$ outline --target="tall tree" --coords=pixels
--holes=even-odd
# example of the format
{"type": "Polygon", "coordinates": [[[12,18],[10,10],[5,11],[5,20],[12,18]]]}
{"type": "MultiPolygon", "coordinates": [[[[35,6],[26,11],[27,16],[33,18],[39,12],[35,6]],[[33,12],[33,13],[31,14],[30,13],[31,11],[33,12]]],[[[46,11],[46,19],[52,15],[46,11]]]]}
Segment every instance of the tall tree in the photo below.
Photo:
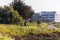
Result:
{"type": "Polygon", "coordinates": [[[18,0],[13,0],[15,1],[11,3],[11,7],[12,5],[14,10],[17,10],[18,13],[25,19],[31,18],[34,13],[34,12],[31,8],[31,6],[25,5],[26,4],[22,2],[24,1],[18,0]]]}

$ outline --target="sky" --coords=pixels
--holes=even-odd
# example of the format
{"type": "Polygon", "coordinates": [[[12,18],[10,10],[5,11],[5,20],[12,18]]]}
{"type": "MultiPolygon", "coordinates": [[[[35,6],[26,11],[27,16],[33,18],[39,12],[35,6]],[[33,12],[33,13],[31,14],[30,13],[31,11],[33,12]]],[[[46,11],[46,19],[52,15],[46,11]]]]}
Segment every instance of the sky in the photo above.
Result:
{"type": "MultiPolygon", "coordinates": [[[[32,8],[35,12],[46,11],[60,11],[60,0],[23,0],[26,4],[32,7],[32,8]]],[[[0,6],[7,5],[10,3],[11,3],[12,0],[0,0],[0,6]]]]}
{"type": "Polygon", "coordinates": [[[12,1],[13,0],[0,0],[0,6],[9,5],[12,1]]]}

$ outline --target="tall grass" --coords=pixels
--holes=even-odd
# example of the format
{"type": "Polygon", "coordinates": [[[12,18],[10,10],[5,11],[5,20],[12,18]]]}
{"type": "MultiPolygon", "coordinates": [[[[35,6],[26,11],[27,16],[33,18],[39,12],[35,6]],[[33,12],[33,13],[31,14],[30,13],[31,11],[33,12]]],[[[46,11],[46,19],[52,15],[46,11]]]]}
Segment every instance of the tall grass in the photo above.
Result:
{"type": "Polygon", "coordinates": [[[2,35],[0,35],[1,38],[0,38],[1,40],[15,40],[10,37],[18,36],[19,37],[20,36],[28,35],[28,34],[40,34],[40,33],[43,33],[44,34],[52,33],[52,32],[60,32],[60,28],[57,29],[48,29],[48,24],[47,23],[42,23],[38,25],[38,24],[35,23],[28,23],[27,26],[12,25],[12,24],[7,25],[7,24],[0,24],[0,34],[2,34],[2,35]],[[2,36],[2,37],[1,37],[2,36]]]}
{"type": "MultiPolygon", "coordinates": [[[[45,23],[41,23],[39,27],[36,26],[32,26],[33,24],[29,26],[5,25],[5,24],[0,24],[0,33],[2,33],[3,35],[8,35],[8,36],[23,36],[23,35],[28,35],[29,34],[51,33],[51,32],[59,31],[54,29],[48,29],[48,27],[47,27],[48,25],[45,23]]],[[[60,30],[60,29],[59,30],[60,30]]]]}

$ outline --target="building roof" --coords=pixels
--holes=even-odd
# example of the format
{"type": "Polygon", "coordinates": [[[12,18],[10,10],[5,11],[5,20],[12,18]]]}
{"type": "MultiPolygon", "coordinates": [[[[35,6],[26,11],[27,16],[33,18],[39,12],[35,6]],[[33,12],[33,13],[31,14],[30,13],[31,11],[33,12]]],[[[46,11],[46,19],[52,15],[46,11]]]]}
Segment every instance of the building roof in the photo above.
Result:
{"type": "Polygon", "coordinates": [[[40,13],[57,13],[54,11],[43,11],[40,13]]]}

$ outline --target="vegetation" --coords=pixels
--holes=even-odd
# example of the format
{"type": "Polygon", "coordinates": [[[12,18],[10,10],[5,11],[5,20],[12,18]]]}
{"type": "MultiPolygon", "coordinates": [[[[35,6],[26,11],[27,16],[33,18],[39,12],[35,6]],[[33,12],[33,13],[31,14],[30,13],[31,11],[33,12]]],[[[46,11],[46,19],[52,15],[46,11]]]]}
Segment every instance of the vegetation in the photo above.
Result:
{"type": "MultiPolygon", "coordinates": [[[[20,40],[20,39],[18,39],[19,38],[23,36],[29,36],[30,34],[33,34],[31,35],[32,36],[32,35],[40,35],[40,36],[42,35],[44,37],[43,35],[46,35],[46,34],[48,35],[51,36],[50,33],[54,33],[54,32],[60,32],[60,29],[48,29],[47,25],[48,26],[46,23],[41,23],[39,27],[37,27],[36,25],[32,25],[32,24],[29,25],[28,26],[19,26],[19,25],[17,26],[17,25],[12,25],[12,24],[10,24],[8,25],[8,24],[0,24],[0,33],[4,36],[3,39],[6,38],[7,40],[12,39],[11,37],[13,37],[14,40],[17,37],[17,40],[20,40]],[[44,34],[42,35],[42,34],[44,34]],[[5,37],[5,36],[7,36],[5,37]],[[41,35],[40,34],[41,34],[41,35]],[[6,37],[7,37],[7,38],[6,37]]],[[[55,35],[53,34],[52,36],[55,35]]],[[[32,39],[32,38],[31,39],[32,39]]]]}
{"type": "Polygon", "coordinates": [[[60,23],[55,23],[57,24],[54,24],[55,27],[60,28],[60,23]]]}
{"type": "Polygon", "coordinates": [[[31,18],[34,13],[33,9],[31,9],[31,6],[29,6],[24,3],[20,0],[14,0],[14,2],[13,2],[9,5],[13,6],[13,8],[15,11],[16,9],[19,14],[20,15],[25,19],[31,18]]]}
{"type": "Polygon", "coordinates": [[[0,23],[3,24],[23,24],[23,18],[19,15],[17,11],[14,11],[12,6],[4,6],[4,8],[1,8],[0,6],[0,23]]]}
{"type": "MultiPolygon", "coordinates": [[[[31,37],[30,35],[34,36],[32,35],[37,35],[41,36],[39,34],[43,35],[45,37],[46,34],[54,33],[55,32],[59,32],[60,34],[60,25],[58,24],[53,25],[56,26],[56,29],[54,29],[48,28],[48,24],[47,23],[43,23],[42,20],[36,22],[32,22],[32,20],[29,21],[31,22],[26,22],[26,26],[24,26],[24,21],[28,19],[31,19],[33,14],[34,14],[33,8],[32,10],[31,7],[27,5],[20,0],[15,0],[8,6],[0,7],[0,35],[1,33],[0,38],[2,40],[20,40],[22,36],[26,36],[24,37],[28,36],[26,37],[30,36],[31,37]]],[[[26,39],[21,39],[24,40],[26,39]]],[[[43,40],[43,38],[41,39],[43,40]]],[[[34,40],[33,38],[32,40],[34,40]]],[[[29,38],[28,37],[28,39],[29,39],[29,38]]],[[[40,40],[40,39],[39,38],[39,40],[40,40]]]]}
{"type": "Polygon", "coordinates": [[[0,40],[14,40],[14,38],[8,37],[10,36],[2,35],[0,32],[0,40]]]}
{"type": "Polygon", "coordinates": [[[44,24],[46,25],[42,24],[40,25],[44,25],[42,27],[30,26],[24,26],[20,27],[22,26],[12,25],[13,24],[9,25],[5,24],[0,24],[0,32],[5,35],[14,36],[20,36],[27,35],[31,33],[32,34],[36,34],[45,33],[49,33],[54,32],[59,30],[52,29],[48,29],[48,27],[45,27],[48,25],[44,24]]]}
{"type": "Polygon", "coordinates": [[[14,0],[13,4],[12,2],[10,6],[8,6],[0,7],[0,23],[3,24],[13,24],[20,25],[24,25],[24,20],[25,20],[32,17],[32,16],[34,12],[31,8],[30,6],[26,5],[20,0],[14,0]]]}

